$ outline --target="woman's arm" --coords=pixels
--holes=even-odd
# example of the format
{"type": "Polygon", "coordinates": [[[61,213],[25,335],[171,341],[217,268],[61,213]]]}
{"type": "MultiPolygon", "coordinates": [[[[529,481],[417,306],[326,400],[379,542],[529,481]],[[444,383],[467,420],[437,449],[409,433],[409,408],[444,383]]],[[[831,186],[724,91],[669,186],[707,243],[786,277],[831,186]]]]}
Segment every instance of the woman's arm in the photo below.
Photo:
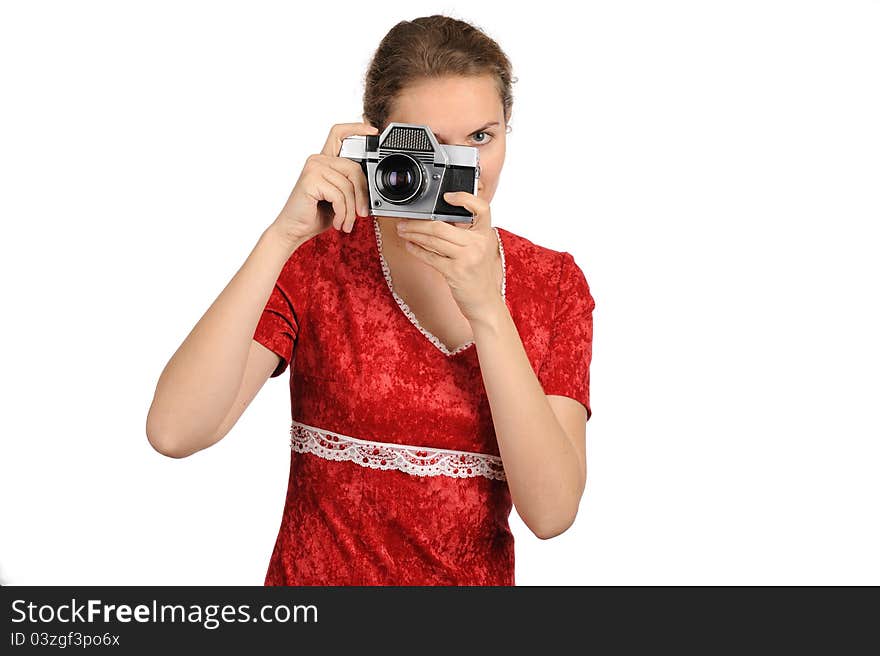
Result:
{"type": "Polygon", "coordinates": [[[562,533],[573,523],[586,482],[585,440],[585,408],[571,399],[548,398],[531,366],[515,325],[503,298],[499,296],[494,309],[471,321],[481,370],[511,496],[519,515],[537,537],[547,539],[562,533]]]}
{"type": "Polygon", "coordinates": [[[166,365],[159,379],[146,422],[146,431],[149,442],[159,452],[172,457],[185,457],[212,445],[226,434],[278,363],[279,357],[252,339],[260,317],[283,267],[293,253],[304,241],[291,241],[273,223],[264,232],[243,265],[201,318],[166,365]],[[265,366],[270,353],[272,368],[265,366]],[[261,381],[258,369],[267,373],[261,381]]]}

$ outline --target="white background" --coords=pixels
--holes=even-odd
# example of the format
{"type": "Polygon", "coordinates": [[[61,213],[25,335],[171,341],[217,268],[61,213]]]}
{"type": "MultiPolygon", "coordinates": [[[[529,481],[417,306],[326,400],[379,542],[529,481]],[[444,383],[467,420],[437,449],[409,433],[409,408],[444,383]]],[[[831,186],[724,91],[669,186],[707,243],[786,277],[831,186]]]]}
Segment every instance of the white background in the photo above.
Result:
{"type": "Polygon", "coordinates": [[[876,1],[615,2],[280,3],[256,2],[4,2],[0,11],[0,202],[3,296],[3,416],[0,441],[0,582],[7,584],[262,584],[282,514],[289,466],[288,374],[269,381],[227,438],[181,461],[160,456],[146,441],[145,420],[159,374],[169,358],[239,267],[284,203],[308,155],[319,150],[332,123],[360,121],[363,73],[379,40],[397,21],[440,12],[473,22],[502,44],[518,76],[505,168],[493,204],[493,222],[546,247],[571,252],[589,280],[596,301],[587,487],[575,525],[556,539],[540,541],[513,512],[518,584],[880,584],[878,520],[878,223],[880,212],[880,4],[876,1]]]}

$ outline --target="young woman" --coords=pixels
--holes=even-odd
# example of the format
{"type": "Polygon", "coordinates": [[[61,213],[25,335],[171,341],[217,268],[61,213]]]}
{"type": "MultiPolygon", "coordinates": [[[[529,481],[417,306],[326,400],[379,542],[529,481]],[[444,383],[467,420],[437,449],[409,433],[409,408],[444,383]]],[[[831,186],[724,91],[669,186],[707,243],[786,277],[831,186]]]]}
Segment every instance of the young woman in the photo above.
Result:
{"type": "Polygon", "coordinates": [[[585,425],[590,416],[589,387],[594,302],[584,275],[570,254],[543,247],[493,224],[489,204],[499,183],[512,104],[510,62],[495,42],[470,24],[441,15],[400,22],[383,38],[366,75],[363,122],[333,125],[322,152],[309,157],[283,210],[262,235],[246,262],[192,331],[163,371],[147,421],[148,440],[162,454],[182,458],[216,443],[228,433],[267,379],[291,369],[291,467],[286,505],[265,580],[266,585],[514,585],[514,544],[507,520],[512,506],[537,537],[549,539],[573,523],[586,480],[585,425]],[[392,121],[429,125],[441,143],[479,147],[481,171],[478,193],[456,192],[445,199],[476,214],[472,225],[371,216],[367,182],[358,163],[337,156],[344,137],[379,133],[392,121]]]}

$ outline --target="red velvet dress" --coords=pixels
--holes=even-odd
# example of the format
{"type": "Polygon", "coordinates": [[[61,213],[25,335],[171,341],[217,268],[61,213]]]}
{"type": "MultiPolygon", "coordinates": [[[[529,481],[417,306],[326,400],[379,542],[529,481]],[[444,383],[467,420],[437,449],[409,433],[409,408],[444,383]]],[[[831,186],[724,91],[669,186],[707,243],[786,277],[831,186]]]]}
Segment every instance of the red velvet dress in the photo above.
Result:
{"type": "MultiPolygon", "coordinates": [[[[287,497],[279,530],[264,585],[514,585],[514,540],[507,521],[512,505],[473,341],[450,350],[423,327],[395,291],[381,248],[381,234],[375,219],[359,216],[351,234],[329,229],[299,247],[284,266],[256,328],[253,338],[283,358],[271,376],[280,376],[291,362],[291,460],[287,497]]],[[[529,359],[545,393],[572,397],[589,409],[593,298],[584,275],[570,254],[541,247],[505,229],[495,227],[504,271],[503,293],[529,359]]]]}

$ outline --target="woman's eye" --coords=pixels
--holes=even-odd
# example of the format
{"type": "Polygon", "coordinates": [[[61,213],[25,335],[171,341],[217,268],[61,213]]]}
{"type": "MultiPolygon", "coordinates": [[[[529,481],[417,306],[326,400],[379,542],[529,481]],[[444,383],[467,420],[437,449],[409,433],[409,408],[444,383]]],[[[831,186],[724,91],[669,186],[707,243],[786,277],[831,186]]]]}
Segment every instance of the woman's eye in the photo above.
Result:
{"type": "MultiPolygon", "coordinates": [[[[483,135],[489,137],[493,137],[490,133],[481,131],[481,132],[474,133],[474,135],[472,136],[483,135]]],[[[483,140],[476,140],[481,144],[490,142],[485,139],[481,139],[483,140]]]]}

